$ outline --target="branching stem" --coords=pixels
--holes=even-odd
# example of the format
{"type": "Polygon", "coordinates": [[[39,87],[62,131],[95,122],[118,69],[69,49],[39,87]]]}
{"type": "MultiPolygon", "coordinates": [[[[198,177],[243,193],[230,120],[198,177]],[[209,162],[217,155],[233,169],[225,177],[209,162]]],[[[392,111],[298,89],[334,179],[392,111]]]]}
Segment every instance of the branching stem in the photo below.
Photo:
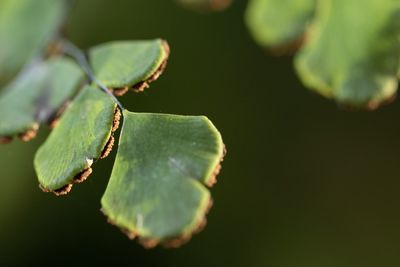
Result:
{"type": "Polygon", "coordinates": [[[68,55],[74,58],[81,67],[84,70],[90,81],[90,82],[94,82],[100,89],[111,97],[123,112],[124,108],[117,98],[113,95],[111,91],[96,78],[90,66],[86,57],[85,53],[70,41],[62,38],[61,43],[63,48],[63,52],[68,55]]]}

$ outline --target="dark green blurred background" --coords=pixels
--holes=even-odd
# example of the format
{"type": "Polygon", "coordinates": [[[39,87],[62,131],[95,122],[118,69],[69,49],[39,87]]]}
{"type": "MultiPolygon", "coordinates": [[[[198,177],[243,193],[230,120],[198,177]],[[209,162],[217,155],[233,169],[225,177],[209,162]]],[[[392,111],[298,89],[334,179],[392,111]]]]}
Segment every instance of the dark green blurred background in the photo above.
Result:
{"type": "Polygon", "coordinates": [[[47,135],[48,130],[42,130],[40,136],[31,143],[14,142],[0,148],[0,265],[101,265],[107,263],[117,265],[125,263],[131,266],[205,266],[337,267],[400,266],[400,194],[400,171],[398,163],[400,159],[400,101],[395,102],[374,112],[347,112],[305,89],[294,74],[291,57],[273,57],[254,43],[244,26],[243,17],[246,1],[237,1],[223,13],[201,14],[182,9],[171,0],[112,0],[78,0],[70,18],[66,31],[70,39],[83,49],[107,41],[123,39],[144,39],[162,37],[169,41],[172,51],[167,69],[163,76],[142,94],[128,94],[121,99],[129,110],[180,114],[207,115],[221,131],[228,151],[218,183],[212,190],[215,204],[208,217],[208,226],[189,243],[178,249],[161,249],[145,250],[135,241],[131,241],[116,228],[106,223],[105,217],[99,212],[101,198],[111,171],[114,155],[96,164],[94,173],[87,182],[74,188],[68,197],[57,197],[39,191],[32,164],[34,152],[47,135]]]}

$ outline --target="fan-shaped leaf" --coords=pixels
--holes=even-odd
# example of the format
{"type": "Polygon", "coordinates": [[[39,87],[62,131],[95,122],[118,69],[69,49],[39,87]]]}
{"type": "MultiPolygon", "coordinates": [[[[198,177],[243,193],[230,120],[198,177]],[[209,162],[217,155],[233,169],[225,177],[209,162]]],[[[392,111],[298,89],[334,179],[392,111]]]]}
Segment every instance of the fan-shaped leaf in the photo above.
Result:
{"type": "Polygon", "coordinates": [[[366,1],[350,0],[325,0],[319,2],[316,18],[307,39],[305,46],[296,59],[296,67],[304,83],[311,88],[328,97],[334,98],[340,102],[354,106],[366,106],[373,108],[383,101],[393,96],[397,88],[397,73],[399,68],[400,50],[399,36],[400,32],[400,2],[391,0],[370,0],[366,1]]]}
{"type": "Polygon", "coordinates": [[[107,188],[102,200],[103,212],[108,216],[110,221],[125,230],[130,237],[139,236],[142,242],[147,246],[153,246],[160,242],[169,242],[169,245],[175,246],[188,239],[195,230],[199,228],[204,221],[204,217],[211,201],[210,192],[200,183],[212,184],[218,171],[223,154],[223,144],[220,134],[208,119],[204,117],[155,114],[145,114],[124,112],[124,122],[117,155],[113,171],[107,188]]]}
{"type": "Polygon", "coordinates": [[[141,91],[148,87],[148,83],[153,81],[158,78],[166,66],[166,62],[169,54],[169,48],[167,42],[163,40],[157,39],[149,41],[117,41],[104,44],[92,48],[89,53],[90,61],[95,74],[99,81],[106,86],[114,91],[115,95],[122,95],[130,88],[136,91],[141,91]]]}
{"type": "Polygon", "coordinates": [[[277,48],[287,47],[289,45],[295,45],[303,38],[301,38],[314,14],[316,4],[316,0],[250,0],[246,12],[245,18],[249,29],[255,39],[260,45],[277,48]]]}
{"type": "Polygon", "coordinates": [[[80,83],[83,78],[83,74],[79,67],[72,61],[67,58],[56,57],[45,62],[38,62],[33,64],[24,71],[20,76],[7,86],[0,96],[0,112],[1,116],[0,125],[0,137],[5,140],[19,134],[22,139],[26,141],[34,137],[40,123],[47,122],[52,119],[55,114],[76,92],[80,83]]]}
{"type": "Polygon", "coordinates": [[[64,1],[56,0],[1,0],[0,5],[0,82],[10,78],[32,57],[42,50],[60,25],[63,19],[63,15],[64,1]]]}
{"type": "Polygon", "coordinates": [[[218,11],[222,10],[226,8],[231,4],[232,0],[176,0],[177,2],[186,7],[189,8],[202,11],[218,11]]]}
{"type": "Polygon", "coordinates": [[[35,156],[34,163],[40,185],[44,191],[51,191],[59,195],[69,193],[73,183],[84,181],[91,172],[91,166],[94,160],[104,157],[109,150],[113,143],[113,133],[117,128],[119,117],[115,115],[118,110],[115,103],[112,98],[95,87],[86,86],[83,90],[77,97],[61,118],[59,123],[42,146],[40,147],[35,156]]]}

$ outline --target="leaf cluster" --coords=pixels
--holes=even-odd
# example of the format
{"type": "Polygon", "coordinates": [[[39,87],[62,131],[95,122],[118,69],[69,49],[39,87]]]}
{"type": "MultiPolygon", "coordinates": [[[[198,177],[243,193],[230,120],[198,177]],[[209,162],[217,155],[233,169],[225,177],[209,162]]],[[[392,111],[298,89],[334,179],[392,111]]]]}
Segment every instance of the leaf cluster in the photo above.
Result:
{"type": "Polygon", "coordinates": [[[53,129],[47,139],[38,150],[33,161],[41,189],[59,196],[69,194],[73,185],[85,181],[93,171],[96,162],[108,156],[113,147],[118,144],[118,150],[109,183],[101,200],[102,210],[110,222],[118,226],[131,238],[137,237],[147,247],[152,247],[160,243],[171,246],[178,246],[204,225],[206,214],[212,202],[208,187],[215,183],[224,151],[221,135],[209,119],[203,116],[182,116],[176,115],[132,112],[125,109],[117,98],[129,91],[141,92],[160,76],[165,69],[169,53],[168,43],[164,40],[115,41],[98,45],[89,49],[87,54],[57,34],[63,20],[65,6],[63,1],[45,0],[5,0],[0,3],[0,81],[8,82],[0,93],[0,143],[9,143],[15,136],[27,142],[35,137],[40,127],[48,123],[53,129]],[[121,127],[119,139],[115,137],[121,127]]]}

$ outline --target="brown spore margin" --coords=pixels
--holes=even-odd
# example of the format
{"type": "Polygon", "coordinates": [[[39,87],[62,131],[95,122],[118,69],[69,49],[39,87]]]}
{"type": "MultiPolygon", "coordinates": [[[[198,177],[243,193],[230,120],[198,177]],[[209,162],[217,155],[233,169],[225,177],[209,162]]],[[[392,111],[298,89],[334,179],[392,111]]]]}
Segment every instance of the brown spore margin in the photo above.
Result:
{"type": "Polygon", "coordinates": [[[107,222],[119,228],[123,234],[125,234],[129,239],[133,240],[137,238],[139,243],[146,249],[150,249],[155,247],[159,245],[166,248],[177,248],[190,241],[193,235],[198,233],[202,231],[205,227],[207,223],[207,219],[206,218],[208,213],[212,207],[213,201],[210,197],[210,200],[206,208],[203,212],[202,217],[195,226],[193,230],[183,235],[170,238],[164,240],[160,240],[148,238],[142,238],[138,232],[129,230],[123,227],[118,226],[118,224],[111,220],[104,211],[102,208],[101,211],[107,218],[107,222]]]}
{"type": "Polygon", "coordinates": [[[122,96],[128,92],[130,90],[134,91],[135,92],[142,92],[150,86],[148,85],[156,80],[157,80],[164,71],[166,67],[170,52],[170,48],[167,42],[168,41],[163,40],[162,43],[162,49],[163,47],[165,53],[165,57],[156,70],[151,76],[144,81],[139,82],[136,84],[132,86],[128,86],[117,88],[110,88],[109,90],[116,96],[122,96]]]}
{"type": "Polygon", "coordinates": [[[196,1],[193,2],[185,0],[181,0],[178,2],[180,2],[182,6],[202,13],[207,13],[217,11],[221,11],[227,8],[232,4],[232,0],[207,0],[200,2],[196,3],[196,1]]]}
{"type": "Polygon", "coordinates": [[[27,142],[31,140],[36,137],[37,134],[39,129],[39,123],[34,123],[31,128],[27,130],[23,133],[19,134],[18,136],[22,141],[27,142]]]}
{"type": "MultiPolygon", "coordinates": [[[[66,100],[59,109],[54,112],[46,122],[50,128],[50,129],[54,129],[57,125],[61,116],[68,108],[71,103],[71,100],[66,100]]],[[[31,127],[24,132],[16,135],[21,140],[25,142],[29,142],[30,141],[36,137],[39,131],[40,126],[39,122],[35,122],[31,127]]],[[[13,141],[14,136],[9,135],[11,136],[0,136],[0,144],[7,144],[13,141]]]]}
{"type": "MultiPolygon", "coordinates": [[[[83,182],[87,180],[87,178],[91,175],[93,171],[91,167],[93,161],[90,161],[89,167],[85,169],[79,173],[73,178],[72,182],[60,188],[61,189],[51,190],[45,188],[41,185],[39,185],[40,189],[44,192],[51,192],[58,196],[62,196],[66,195],[71,191],[74,184],[78,184],[83,182]]],[[[112,150],[114,143],[115,137],[114,139],[114,134],[118,129],[120,124],[121,112],[117,106],[114,111],[114,115],[113,122],[111,130],[111,134],[107,142],[100,155],[99,159],[104,159],[109,155],[112,150]]]]}
{"type": "Polygon", "coordinates": [[[6,144],[10,143],[13,139],[13,137],[11,136],[0,136],[0,144],[6,144]]]}
{"type": "MultiPolygon", "coordinates": [[[[27,142],[35,138],[37,135],[39,129],[39,125],[38,123],[34,123],[31,128],[27,129],[25,132],[17,134],[18,138],[23,141],[26,142],[27,142]]],[[[14,136],[10,135],[6,135],[8,136],[0,136],[0,144],[7,144],[13,141],[14,136]]]]}
{"type": "Polygon", "coordinates": [[[285,43],[278,44],[273,46],[267,47],[270,53],[274,56],[284,56],[291,55],[297,52],[300,48],[304,46],[308,38],[307,33],[306,31],[296,38],[285,43]]]}
{"type": "MultiPolygon", "coordinates": [[[[160,240],[148,238],[144,238],[136,231],[132,231],[123,227],[121,227],[115,222],[108,217],[105,211],[102,208],[101,211],[107,218],[107,222],[113,225],[118,227],[129,239],[133,240],[137,238],[139,243],[146,249],[150,249],[155,247],[159,245],[166,248],[177,248],[185,244],[190,241],[193,235],[200,233],[204,229],[207,224],[207,216],[213,205],[213,201],[211,197],[209,202],[204,211],[202,211],[202,216],[195,226],[193,230],[182,235],[166,239],[167,240],[160,240]]],[[[214,168],[214,170],[211,175],[212,176],[205,180],[208,181],[204,184],[211,188],[217,181],[216,177],[219,173],[221,169],[221,164],[227,152],[225,144],[223,146],[223,150],[218,163],[214,168]]]]}
{"type": "Polygon", "coordinates": [[[231,5],[232,1],[233,0],[209,0],[209,4],[210,8],[214,11],[221,11],[225,9],[231,5]]]}
{"type": "Polygon", "coordinates": [[[227,146],[223,145],[223,151],[221,156],[219,162],[214,169],[214,170],[209,178],[207,179],[205,183],[208,187],[212,187],[213,185],[217,183],[217,177],[220,172],[222,168],[222,163],[227,152],[226,147],[227,146]]]}

